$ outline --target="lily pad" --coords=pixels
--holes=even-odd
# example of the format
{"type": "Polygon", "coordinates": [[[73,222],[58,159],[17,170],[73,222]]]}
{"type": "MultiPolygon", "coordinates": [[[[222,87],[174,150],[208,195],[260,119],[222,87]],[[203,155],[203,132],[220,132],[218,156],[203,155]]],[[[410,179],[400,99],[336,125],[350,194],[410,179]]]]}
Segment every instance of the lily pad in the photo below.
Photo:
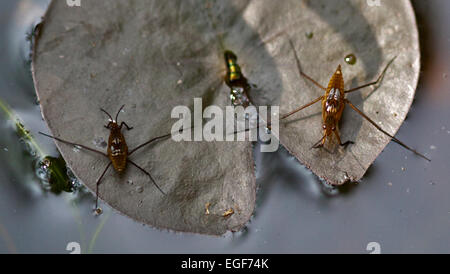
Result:
{"type": "MultiPolygon", "coordinates": [[[[301,30],[288,34],[294,43],[303,71],[325,87],[340,63],[347,90],[374,81],[393,57],[398,56],[387,71],[384,79],[376,90],[368,88],[348,94],[347,98],[390,134],[395,134],[406,117],[414,97],[420,70],[420,54],[417,28],[413,11],[409,1],[380,1],[380,6],[376,5],[377,1],[358,1],[305,1],[305,9],[297,20],[301,30]],[[355,65],[347,64],[344,58],[350,54],[356,55],[357,61],[355,65]],[[309,38],[300,32],[314,32],[313,38],[309,38]]],[[[292,154],[321,178],[334,185],[340,185],[348,181],[356,181],[362,178],[368,168],[389,142],[390,138],[385,135],[347,106],[344,112],[340,127],[342,142],[349,140],[355,143],[345,148],[339,147],[333,135],[332,143],[321,149],[310,149],[322,136],[322,127],[321,104],[318,103],[299,112],[280,125],[280,141],[288,150],[292,154]]],[[[307,80],[301,77],[293,64],[290,70],[285,70],[284,88],[281,100],[280,113],[287,113],[323,95],[323,91],[307,80]]],[[[280,39],[272,45],[283,55],[289,52],[289,58],[294,58],[294,54],[288,44],[280,39]]]]}
{"type": "MultiPolygon", "coordinates": [[[[274,92],[260,96],[259,100],[274,103],[281,89],[277,70],[265,48],[252,46],[261,43],[260,37],[241,15],[251,1],[126,1],[93,1],[83,0],[80,7],[68,7],[64,1],[52,1],[45,18],[35,48],[33,62],[34,79],[43,114],[53,135],[63,139],[89,146],[102,143],[99,139],[107,140],[109,132],[103,127],[107,122],[107,117],[100,111],[101,107],[114,114],[123,103],[127,106],[119,118],[135,128],[124,133],[130,149],[154,137],[167,134],[176,120],[170,118],[174,106],[187,106],[193,111],[194,97],[203,98],[203,108],[210,105],[224,107],[230,105],[229,89],[223,82],[225,67],[223,56],[225,47],[235,51],[243,65],[243,70],[250,75],[258,75],[257,83],[265,84],[270,79],[274,92]],[[260,62],[268,65],[269,69],[259,66],[260,62]]],[[[255,175],[251,142],[175,142],[170,138],[153,144],[132,155],[131,159],[150,172],[167,196],[162,195],[152,184],[148,177],[130,164],[125,174],[120,176],[111,169],[105,176],[99,189],[99,197],[112,207],[135,220],[160,228],[199,233],[220,235],[229,230],[236,231],[243,227],[253,212],[255,201],[255,175]]],[[[57,146],[75,175],[94,192],[97,179],[109,161],[105,157],[86,151],[79,151],[68,145],[57,142],[57,146]]],[[[101,146],[95,149],[107,151],[101,146]]]]}

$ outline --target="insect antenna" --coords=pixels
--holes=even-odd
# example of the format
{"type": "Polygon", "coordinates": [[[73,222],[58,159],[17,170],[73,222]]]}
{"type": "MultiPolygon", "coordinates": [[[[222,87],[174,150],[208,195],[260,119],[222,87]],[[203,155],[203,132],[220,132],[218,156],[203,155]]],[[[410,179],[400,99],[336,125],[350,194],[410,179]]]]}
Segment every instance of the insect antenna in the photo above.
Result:
{"type": "Polygon", "coordinates": [[[402,146],[408,150],[425,159],[428,161],[432,161],[431,160],[422,154],[411,148],[405,144],[395,137],[391,135],[384,130],[373,121],[366,115],[352,104],[349,100],[345,99],[345,102],[354,110],[364,118],[368,121],[379,130],[386,135],[390,137],[393,141],[402,146]]]}
{"type": "Polygon", "coordinates": [[[118,119],[117,121],[119,113],[121,112],[125,105],[122,105],[116,115],[116,118],[115,120],[117,123],[118,119]]]}
{"type": "Polygon", "coordinates": [[[40,134],[50,138],[54,139],[63,143],[64,143],[75,146],[80,147],[87,150],[100,154],[106,157],[108,157],[108,155],[107,154],[103,152],[86,146],[79,144],[71,142],[61,139],[57,137],[52,136],[41,132],[37,132],[40,134]]]}
{"type": "Polygon", "coordinates": [[[109,120],[114,121],[111,115],[106,111],[102,108],[99,109],[106,114],[107,114],[107,116],[111,119],[109,120]]]}
{"type": "Polygon", "coordinates": [[[158,189],[162,194],[166,195],[167,194],[163,191],[162,190],[155,181],[152,177],[149,172],[148,172],[144,169],[142,168],[132,161],[128,159],[127,161],[139,169],[147,175],[148,175],[153,183],[158,189]]]}

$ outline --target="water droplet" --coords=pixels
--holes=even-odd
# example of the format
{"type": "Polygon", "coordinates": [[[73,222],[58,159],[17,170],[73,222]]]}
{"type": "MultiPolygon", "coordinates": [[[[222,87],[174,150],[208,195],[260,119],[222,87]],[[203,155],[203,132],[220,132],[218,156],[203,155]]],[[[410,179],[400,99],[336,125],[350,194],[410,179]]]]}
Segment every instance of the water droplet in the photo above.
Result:
{"type": "Polygon", "coordinates": [[[352,65],[356,64],[357,59],[355,55],[354,54],[350,54],[348,55],[347,55],[344,59],[347,64],[352,65]]]}
{"type": "Polygon", "coordinates": [[[142,193],[144,189],[143,188],[142,186],[138,186],[136,189],[136,190],[138,193],[142,193]]]}
{"type": "Polygon", "coordinates": [[[305,34],[306,38],[311,39],[313,38],[314,34],[313,32],[306,32],[305,34]]]}

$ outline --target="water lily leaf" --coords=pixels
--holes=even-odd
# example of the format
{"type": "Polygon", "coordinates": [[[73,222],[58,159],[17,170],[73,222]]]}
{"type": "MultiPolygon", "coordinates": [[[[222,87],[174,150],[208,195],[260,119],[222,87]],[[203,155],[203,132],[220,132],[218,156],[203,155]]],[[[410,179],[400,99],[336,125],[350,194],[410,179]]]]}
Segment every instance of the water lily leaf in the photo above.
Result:
{"type": "MultiPolygon", "coordinates": [[[[276,102],[282,89],[277,70],[265,48],[252,46],[262,44],[260,37],[242,16],[242,12],[255,12],[255,8],[249,9],[249,1],[93,1],[83,0],[80,7],[68,7],[64,1],[52,1],[45,18],[35,48],[33,62],[34,79],[43,114],[52,134],[60,138],[106,151],[105,144],[109,133],[104,127],[108,118],[99,110],[100,106],[114,115],[122,104],[127,105],[118,118],[135,128],[124,133],[130,149],[154,137],[168,133],[176,119],[171,119],[171,111],[176,106],[187,106],[193,111],[194,97],[202,98],[203,108],[213,104],[222,108],[230,104],[230,91],[223,81],[225,69],[223,54],[225,48],[235,51],[249,79],[263,86],[270,82],[269,93],[255,96],[255,101],[271,104],[276,102]]],[[[160,228],[219,235],[229,230],[240,230],[249,219],[254,209],[256,185],[251,142],[177,142],[165,138],[133,154],[131,159],[150,172],[167,196],[162,195],[152,184],[147,176],[131,165],[121,177],[111,169],[106,174],[99,189],[99,197],[112,207],[135,220],[160,228]]],[[[109,160],[90,151],[80,151],[72,146],[56,142],[59,150],[76,176],[94,192],[96,182],[109,160]]],[[[267,28],[270,22],[261,26],[267,28]]]]}
{"type": "MultiPolygon", "coordinates": [[[[417,28],[413,11],[409,1],[382,1],[377,5],[378,1],[353,0],[355,1],[304,1],[305,9],[297,19],[302,32],[313,33],[313,37],[292,31],[288,34],[294,43],[303,71],[325,87],[339,64],[341,64],[346,90],[374,81],[393,57],[398,56],[387,71],[383,81],[378,89],[368,88],[348,94],[347,98],[389,133],[395,134],[405,118],[413,100],[420,69],[420,55],[417,28]],[[349,54],[356,55],[357,61],[355,65],[347,64],[344,59],[349,54]]],[[[349,140],[356,143],[345,148],[340,148],[333,135],[334,142],[321,149],[310,149],[322,136],[322,127],[321,105],[318,103],[288,118],[288,122],[280,125],[280,141],[286,148],[317,175],[333,185],[340,185],[347,181],[355,181],[360,179],[374,160],[389,142],[390,138],[386,136],[348,106],[344,111],[340,127],[342,142],[349,140]]],[[[281,100],[280,113],[287,113],[313,100],[323,94],[322,90],[300,76],[294,64],[291,69],[285,71],[287,77],[281,100]]],[[[294,58],[292,50],[285,42],[278,40],[276,46],[280,52],[290,52],[290,58],[294,58]]]]}

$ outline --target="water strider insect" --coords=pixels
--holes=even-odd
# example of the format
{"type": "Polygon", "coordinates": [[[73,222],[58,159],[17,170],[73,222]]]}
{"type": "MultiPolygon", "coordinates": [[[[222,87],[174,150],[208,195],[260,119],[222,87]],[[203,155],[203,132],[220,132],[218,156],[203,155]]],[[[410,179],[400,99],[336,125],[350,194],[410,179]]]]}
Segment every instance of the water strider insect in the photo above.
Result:
{"type": "Polygon", "coordinates": [[[171,133],[153,138],[146,142],[129,151],[122,131],[122,127],[125,126],[127,130],[133,129],[124,122],[118,123],[118,116],[124,107],[123,104],[116,115],[114,120],[111,115],[102,108],[100,110],[108,115],[109,119],[109,123],[104,127],[110,130],[108,141],[107,153],[79,144],[68,141],[40,132],[38,133],[61,142],[67,144],[94,152],[107,157],[110,161],[96,182],[96,203],[95,207],[98,212],[98,189],[102,179],[107,171],[112,165],[115,171],[121,174],[125,171],[128,162],[129,163],[136,167],[148,176],[161,193],[165,195],[165,194],[152,177],[149,172],[144,169],[128,158],[131,155],[139,149],[155,141],[171,136],[171,133]]]}
{"type": "Polygon", "coordinates": [[[344,143],[341,142],[338,126],[342,116],[344,108],[347,104],[355,111],[383,133],[391,138],[395,142],[419,156],[429,161],[432,161],[422,154],[411,148],[384,130],[379,126],[365,114],[355,106],[347,99],[345,97],[346,94],[352,92],[371,86],[378,85],[382,80],[389,66],[395,59],[395,57],[388,63],[376,81],[354,88],[346,90],[344,88],[344,82],[340,64],[329,81],[328,87],[324,87],[307,75],[301,70],[300,62],[294,47],[293,42],[289,40],[292,49],[293,49],[298,70],[301,75],[325,92],[325,94],[302,106],[284,115],[280,115],[280,120],[284,119],[320,101],[322,104],[322,118],[323,122],[322,126],[323,132],[323,137],[311,148],[318,148],[323,147],[327,138],[331,138],[334,134],[342,147],[354,142],[348,141],[344,143]]]}

